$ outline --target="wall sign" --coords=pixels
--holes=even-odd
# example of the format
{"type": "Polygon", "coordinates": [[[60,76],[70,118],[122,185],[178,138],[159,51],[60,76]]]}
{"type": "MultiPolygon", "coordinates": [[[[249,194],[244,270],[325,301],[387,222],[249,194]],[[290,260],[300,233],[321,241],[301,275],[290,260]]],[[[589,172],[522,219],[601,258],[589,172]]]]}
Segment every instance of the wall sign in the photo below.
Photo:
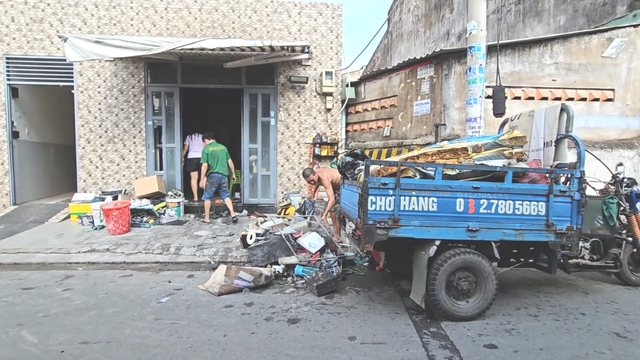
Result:
{"type": "Polygon", "coordinates": [[[419,67],[417,73],[418,73],[417,78],[423,78],[428,77],[434,75],[434,66],[433,64],[430,64],[419,67]]]}
{"type": "Polygon", "coordinates": [[[430,80],[428,79],[426,79],[422,81],[421,85],[421,89],[420,94],[422,95],[431,93],[430,92],[430,80]]]}
{"type": "Polygon", "coordinates": [[[431,101],[430,99],[427,99],[423,100],[414,102],[414,114],[412,115],[417,116],[426,115],[430,114],[431,106],[431,101]]]}

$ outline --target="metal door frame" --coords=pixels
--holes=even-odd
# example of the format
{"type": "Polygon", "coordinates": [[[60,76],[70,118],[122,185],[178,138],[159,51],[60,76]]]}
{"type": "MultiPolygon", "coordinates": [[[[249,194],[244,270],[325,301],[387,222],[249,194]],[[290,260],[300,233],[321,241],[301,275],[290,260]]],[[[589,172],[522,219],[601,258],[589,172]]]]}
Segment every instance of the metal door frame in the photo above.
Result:
{"type": "MultiPolygon", "coordinates": [[[[277,133],[277,93],[276,89],[266,89],[263,87],[246,87],[243,94],[242,139],[242,156],[243,160],[242,169],[243,186],[242,196],[242,200],[244,204],[272,205],[277,203],[277,133]],[[249,145],[249,119],[250,105],[249,94],[258,94],[258,144],[254,146],[258,149],[258,154],[260,154],[262,139],[262,125],[266,119],[270,120],[270,139],[271,147],[269,150],[269,154],[271,161],[271,167],[269,173],[271,178],[270,195],[270,199],[253,199],[249,198],[249,191],[250,179],[249,181],[250,167],[249,154],[254,145],[249,145]],[[271,114],[270,118],[261,117],[261,110],[262,104],[259,97],[263,94],[269,94],[271,98],[271,114]]],[[[261,191],[261,175],[258,179],[258,195],[261,191]]],[[[257,167],[261,170],[261,159],[257,167]]]]}
{"type": "MultiPolygon", "coordinates": [[[[174,93],[175,139],[175,146],[176,154],[175,158],[176,184],[177,189],[182,187],[182,136],[182,118],[180,108],[180,86],[147,86],[145,95],[146,111],[145,133],[146,135],[146,167],[148,176],[157,175],[162,176],[165,183],[167,183],[166,174],[166,170],[169,164],[167,164],[166,149],[167,145],[166,140],[166,93],[170,92],[174,93]],[[154,163],[155,159],[153,145],[154,136],[153,131],[153,113],[152,92],[162,92],[162,102],[161,106],[163,110],[162,117],[162,128],[163,172],[156,171],[154,163]]],[[[173,190],[168,188],[167,191],[173,190]]]]}
{"type": "Polygon", "coordinates": [[[5,114],[8,164],[9,188],[9,206],[16,206],[14,159],[13,138],[11,85],[17,85],[40,86],[73,86],[75,140],[76,174],[76,191],[79,191],[80,183],[79,174],[80,170],[78,146],[78,110],[76,73],[77,69],[72,63],[73,81],[63,78],[47,78],[46,73],[53,71],[59,73],[65,73],[62,69],[51,70],[52,63],[46,64],[47,60],[54,61],[67,60],[63,57],[59,56],[7,55],[2,56],[2,61],[3,79],[5,94],[5,114]],[[39,60],[43,62],[43,67],[49,69],[38,72],[38,65],[25,65],[31,68],[28,70],[21,70],[31,74],[44,77],[38,78],[21,76],[17,79],[9,81],[8,76],[8,62],[14,59],[20,59],[23,61],[34,64],[39,60]]]}

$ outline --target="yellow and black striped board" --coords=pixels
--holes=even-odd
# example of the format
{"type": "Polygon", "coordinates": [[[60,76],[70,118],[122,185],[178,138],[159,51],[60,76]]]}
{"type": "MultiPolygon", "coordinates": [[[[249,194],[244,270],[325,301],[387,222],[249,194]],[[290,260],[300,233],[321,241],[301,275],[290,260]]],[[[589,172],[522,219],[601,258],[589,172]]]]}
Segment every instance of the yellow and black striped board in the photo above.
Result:
{"type": "Polygon", "coordinates": [[[374,160],[383,160],[395,156],[405,154],[411,151],[421,148],[421,147],[412,146],[410,147],[398,147],[378,149],[368,149],[364,150],[369,157],[374,160]]]}

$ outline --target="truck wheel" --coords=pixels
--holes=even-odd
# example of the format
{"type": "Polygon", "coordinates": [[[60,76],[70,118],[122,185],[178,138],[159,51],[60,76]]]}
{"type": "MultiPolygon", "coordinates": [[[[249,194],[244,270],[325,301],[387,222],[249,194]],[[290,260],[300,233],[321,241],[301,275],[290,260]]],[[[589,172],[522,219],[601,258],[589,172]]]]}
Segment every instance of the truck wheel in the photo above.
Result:
{"type": "Polygon", "coordinates": [[[477,251],[465,248],[457,248],[446,252],[437,257],[430,269],[427,278],[427,298],[434,312],[445,318],[456,321],[467,321],[475,319],[487,312],[495,300],[498,284],[496,271],[488,259],[477,251]]]}
{"type": "Polygon", "coordinates": [[[640,286],[640,254],[638,249],[631,246],[626,246],[621,258],[622,266],[619,272],[614,274],[615,277],[626,284],[632,286],[640,286]]]}

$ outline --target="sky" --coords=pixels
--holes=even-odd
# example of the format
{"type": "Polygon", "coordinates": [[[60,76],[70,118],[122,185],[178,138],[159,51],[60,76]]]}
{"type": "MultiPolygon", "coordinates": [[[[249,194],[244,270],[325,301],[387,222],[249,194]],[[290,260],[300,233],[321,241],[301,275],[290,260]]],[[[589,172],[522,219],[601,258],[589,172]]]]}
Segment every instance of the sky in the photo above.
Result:
{"type": "MultiPolygon", "coordinates": [[[[316,0],[297,0],[300,1],[343,3],[343,36],[344,56],[346,60],[343,57],[343,67],[349,65],[368,43],[385,20],[389,9],[393,0],[328,0],[324,1],[316,0]]],[[[385,32],[387,26],[385,26],[365,51],[349,69],[350,71],[359,69],[367,64],[385,32]]]]}

